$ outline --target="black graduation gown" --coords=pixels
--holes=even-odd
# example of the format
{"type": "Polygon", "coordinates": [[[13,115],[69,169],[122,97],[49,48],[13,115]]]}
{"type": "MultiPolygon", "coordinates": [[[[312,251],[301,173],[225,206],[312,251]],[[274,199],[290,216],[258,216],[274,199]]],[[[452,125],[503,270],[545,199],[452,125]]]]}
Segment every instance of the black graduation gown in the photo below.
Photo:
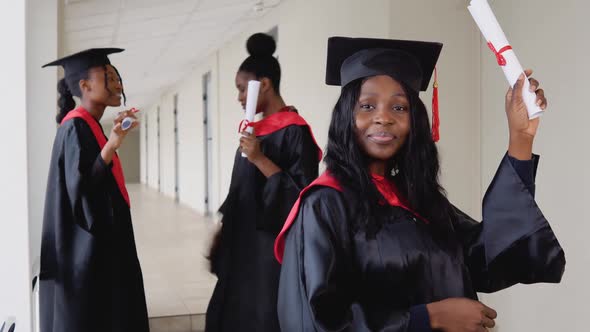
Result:
{"type": "Polygon", "coordinates": [[[314,187],[304,196],[297,216],[286,238],[280,281],[278,313],[282,331],[410,331],[411,308],[450,297],[477,298],[476,292],[494,292],[518,283],[559,282],[564,270],[565,260],[563,251],[549,225],[536,204],[533,197],[506,156],[502,161],[483,201],[483,222],[477,222],[458,210],[453,226],[457,240],[445,245],[435,239],[430,226],[401,208],[387,206],[378,214],[384,223],[374,239],[367,239],[365,233],[351,231],[351,220],[355,207],[347,198],[348,194],[329,187],[314,187]]]}
{"type": "Polygon", "coordinates": [[[100,148],[88,124],[80,118],[74,118],[60,126],[55,138],[49,172],[42,234],[40,288],[40,322],[41,332],[64,332],[149,331],[148,321],[142,274],[135,246],[130,210],[118,187],[111,171],[112,164],[107,166],[100,155],[100,148]]]}
{"type": "Polygon", "coordinates": [[[273,255],[273,243],[300,191],[314,180],[318,174],[318,148],[307,126],[291,125],[264,136],[258,136],[263,154],[283,170],[267,179],[247,158],[242,158],[239,150],[236,152],[229,193],[220,210],[223,216],[220,242],[218,252],[212,260],[212,268],[219,278],[208,307],[206,321],[206,332],[219,331],[279,331],[276,305],[280,267],[273,255]]]}

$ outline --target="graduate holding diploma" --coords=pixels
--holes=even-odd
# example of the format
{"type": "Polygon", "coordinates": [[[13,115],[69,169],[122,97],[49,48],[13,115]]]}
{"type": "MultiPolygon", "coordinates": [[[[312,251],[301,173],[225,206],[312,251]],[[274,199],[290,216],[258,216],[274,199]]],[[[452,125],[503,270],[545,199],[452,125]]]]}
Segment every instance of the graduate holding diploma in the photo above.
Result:
{"type": "Polygon", "coordinates": [[[44,214],[41,250],[39,295],[40,299],[40,322],[41,332],[83,331],[88,332],[149,332],[147,312],[142,273],[137,254],[130,211],[130,200],[126,189],[122,166],[116,151],[123,143],[128,133],[139,125],[134,110],[120,112],[114,121],[114,126],[108,137],[104,134],[100,121],[107,107],[119,107],[124,96],[122,81],[117,70],[109,61],[108,55],[124,51],[116,48],[102,48],[83,51],[52,62],[44,66],[63,66],[65,76],[58,84],[60,110],[56,119],[60,125],[56,133],[50,165],[44,214]],[[126,117],[133,120],[127,130],[122,129],[122,122],[126,117]],[[72,96],[80,97],[81,105],[77,107],[72,96]]]}
{"type": "MultiPolygon", "coordinates": [[[[505,110],[510,134],[508,149],[483,200],[483,222],[477,222],[449,202],[439,181],[439,159],[426,108],[417,94],[428,86],[443,44],[429,42],[360,38],[333,37],[328,40],[326,84],[343,87],[333,111],[325,160],[327,171],[302,192],[275,243],[275,255],[282,262],[278,304],[279,319],[282,332],[341,331],[376,331],[405,332],[410,331],[483,332],[495,326],[496,310],[478,301],[477,292],[495,292],[519,283],[560,282],[565,266],[564,253],[550,226],[535,201],[535,175],[539,158],[531,153],[540,118],[529,120],[522,94],[526,76],[521,75],[507,93],[505,110]]],[[[545,109],[546,102],[537,80],[530,78],[530,91],[535,94],[541,109],[545,109]]]]}
{"type": "Polygon", "coordinates": [[[279,63],[273,55],[276,47],[272,37],[259,33],[251,36],[246,43],[250,55],[240,66],[235,79],[239,101],[247,113],[239,128],[239,147],[236,153],[229,192],[219,211],[223,214],[221,230],[215,237],[210,253],[211,269],[217,275],[218,280],[207,310],[206,331],[212,332],[221,331],[279,331],[276,307],[280,266],[273,257],[273,243],[300,191],[317,177],[321,151],[316,143],[309,126],[293,107],[286,105],[279,92],[281,72],[279,63]],[[254,113],[262,114],[262,119],[252,123],[254,113]]]}

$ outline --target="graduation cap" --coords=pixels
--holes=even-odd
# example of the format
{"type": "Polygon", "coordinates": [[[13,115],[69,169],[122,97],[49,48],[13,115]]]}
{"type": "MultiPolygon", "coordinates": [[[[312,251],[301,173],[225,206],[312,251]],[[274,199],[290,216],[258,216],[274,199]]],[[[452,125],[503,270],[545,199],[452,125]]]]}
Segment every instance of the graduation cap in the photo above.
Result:
{"type": "MultiPolygon", "coordinates": [[[[123,52],[125,49],[117,48],[91,48],[59,59],[41,66],[44,68],[50,66],[62,66],[64,69],[65,80],[69,89],[73,95],[81,97],[81,92],[78,83],[82,76],[88,69],[95,67],[101,67],[111,64],[108,55],[110,54],[123,52]]],[[[113,66],[119,77],[122,80],[117,69],[113,66]]],[[[124,104],[126,101],[126,97],[123,90],[124,104]]]]}
{"type": "Polygon", "coordinates": [[[433,141],[438,141],[439,137],[438,128],[439,124],[438,109],[438,86],[435,67],[442,48],[442,43],[418,41],[365,38],[330,37],[328,41],[326,84],[344,87],[349,83],[355,80],[372,76],[387,75],[411,88],[416,92],[425,91],[434,72],[435,78],[433,96],[432,120],[433,130],[433,141]]]}
{"type": "Polygon", "coordinates": [[[64,69],[66,77],[88,70],[89,68],[102,66],[111,64],[108,58],[108,54],[119,53],[125,50],[124,49],[118,48],[92,48],[67,56],[44,65],[41,67],[54,66],[62,66],[64,69]]]}

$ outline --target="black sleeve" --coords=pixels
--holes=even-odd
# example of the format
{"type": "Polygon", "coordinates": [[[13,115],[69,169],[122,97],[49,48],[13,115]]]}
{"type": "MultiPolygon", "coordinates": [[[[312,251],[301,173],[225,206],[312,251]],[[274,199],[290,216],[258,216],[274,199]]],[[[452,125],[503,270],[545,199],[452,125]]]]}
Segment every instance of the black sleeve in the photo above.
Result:
{"type": "Polygon", "coordinates": [[[354,258],[349,230],[347,226],[348,218],[347,207],[340,193],[332,189],[323,188],[313,192],[303,200],[297,217],[286,239],[279,286],[278,307],[279,320],[282,331],[389,331],[393,332],[412,331],[428,331],[420,328],[429,323],[425,317],[418,315],[424,313],[419,306],[390,312],[377,323],[368,321],[364,310],[358,300],[359,296],[355,293],[360,279],[354,267],[354,258]],[[417,312],[413,325],[411,311],[417,312]]]}
{"type": "MultiPolygon", "coordinates": [[[[494,292],[518,283],[560,282],[565,266],[564,252],[550,226],[534,200],[533,193],[516,170],[506,155],[500,165],[487,191],[483,201],[483,221],[479,223],[457,209],[454,225],[464,247],[465,260],[470,272],[476,291],[483,292],[494,292]]],[[[536,171],[536,161],[532,170],[533,176],[536,171]]]]}
{"type": "Polygon", "coordinates": [[[297,199],[301,190],[311,183],[318,175],[318,166],[319,162],[318,153],[318,149],[307,127],[303,126],[290,126],[286,128],[285,138],[281,147],[281,161],[279,166],[282,170],[267,179],[262,192],[264,216],[258,220],[258,228],[268,230],[276,234],[280,231],[293,205],[297,199]]]}
{"type": "Polygon", "coordinates": [[[83,228],[92,232],[97,220],[106,218],[111,212],[107,207],[108,195],[106,187],[111,165],[107,165],[102,158],[96,140],[87,124],[78,119],[74,119],[72,125],[68,127],[65,136],[63,149],[64,149],[63,159],[66,185],[67,192],[76,222],[83,228]]]}
{"type": "Polygon", "coordinates": [[[539,155],[533,155],[532,159],[528,160],[519,160],[508,155],[508,159],[523,183],[527,188],[533,197],[535,196],[535,184],[536,172],[539,160],[539,155]]]}

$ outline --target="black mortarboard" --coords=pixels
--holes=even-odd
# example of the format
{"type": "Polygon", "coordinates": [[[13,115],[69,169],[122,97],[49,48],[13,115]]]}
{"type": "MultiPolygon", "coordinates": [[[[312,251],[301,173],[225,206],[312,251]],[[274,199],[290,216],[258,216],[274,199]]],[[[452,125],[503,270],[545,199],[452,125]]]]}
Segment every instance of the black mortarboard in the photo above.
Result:
{"type": "Polygon", "coordinates": [[[326,77],[326,84],[331,85],[344,86],[355,80],[372,76],[387,75],[408,86],[416,92],[425,91],[428,87],[433,72],[435,72],[435,82],[433,88],[432,111],[432,138],[436,143],[439,139],[439,119],[438,86],[435,69],[442,47],[442,43],[432,42],[365,38],[331,37],[328,42],[326,77]]]}
{"type": "Polygon", "coordinates": [[[44,65],[43,67],[52,66],[62,66],[64,69],[66,77],[80,73],[90,68],[111,64],[108,58],[108,54],[119,53],[125,49],[117,48],[92,48],[62,58],[44,65]]]}
{"type": "Polygon", "coordinates": [[[328,41],[328,47],[326,77],[326,84],[343,86],[357,79],[377,75],[387,75],[406,84],[417,92],[426,90],[442,48],[442,44],[434,42],[366,38],[331,37],[328,41]]]}

